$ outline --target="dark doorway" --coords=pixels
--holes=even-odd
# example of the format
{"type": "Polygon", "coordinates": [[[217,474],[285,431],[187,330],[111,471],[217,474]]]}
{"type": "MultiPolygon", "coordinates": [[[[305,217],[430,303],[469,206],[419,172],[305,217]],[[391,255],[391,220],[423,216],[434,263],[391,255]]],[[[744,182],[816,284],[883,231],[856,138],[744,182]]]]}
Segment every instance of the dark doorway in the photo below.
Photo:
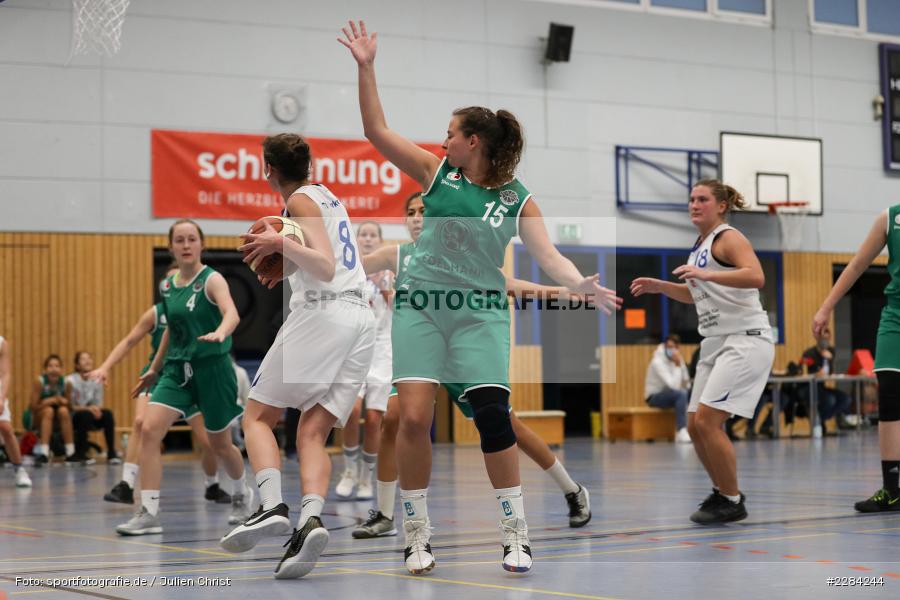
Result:
{"type": "MultiPolygon", "coordinates": [[[[599,410],[600,391],[599,373],[590,366],[596,362],[596,351],[599,346],[599,311],[582,309],[572,310],[552,310],[545,305],[540,312],[540,335],[542,354],[544,408],[550,410],[562,410],[566,412],[565,431],[566,436],[589,436],[591,432],[590,412],[599,410]]],[[[598,254],[591,250],[566,249],[561,252],[584,274],[596,273],[598,269],[598,254]]],[[[539,283],[547,285],[557,285],[541,270],[539,283]]]]}
{"type": "MultiPolygon", "coordinates": [[[[885,305],[884,289],[890,281],[890,276],[885,266],[870,266],[835,308],[835,329],[833,337],[837,353],[835,358],[836,370],[843,371],[848,365],[852,351],[856,349],[868,349],[874,357],[875,352],[877,331],[882,310],[885,305]]],[[[833,281],[836,281],[846,265],[833,265],[833,281]]]]}

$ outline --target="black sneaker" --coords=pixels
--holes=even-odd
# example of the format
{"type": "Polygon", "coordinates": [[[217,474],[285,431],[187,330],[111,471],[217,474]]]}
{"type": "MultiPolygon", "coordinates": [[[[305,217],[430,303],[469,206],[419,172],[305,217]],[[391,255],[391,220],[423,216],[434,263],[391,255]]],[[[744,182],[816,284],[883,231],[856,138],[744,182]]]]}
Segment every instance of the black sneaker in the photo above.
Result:
{"type": "Polygon", "coordinates": [[[697,511],[691,515],[690,520],[696,523],[704,525],[724,523],[742,520],[748,516],[744,503],[745,499],[744,494],[740,494],[740,501],[736,503],[730,500],[715,489],[713,493],[702,503],[697,511]]]}
{"type": "Polygon", "coordinates": [[[387,518],[381,511],[369,510],[369,518],[362,524],[352,531],[352,537],[356,539],[368,539],[386,536],[393,536],[397,535],[397,530],[392,519],[387,518]]]}
{"type": "Polygon", "coordinates": [[[218,483],[214,483],[206,488],[204,498],[209,501],[213,501],[217,503],[226,504],[231,503],[231,496],[222,490],[218,483]]]}
{"type": "Polygon", "coordinates": [[[302,529],[294,531],[289,541],[284,545],[288,549],[274,572],[275,579],[291,579],[303,577],[311,571],[324,550],[329,539],[328,531],[324,527],[319,517],[310,517],[302,529]]]}
{"type": "Polygon", "coordinates": [[[65,464],[68,466],[79,465],[84,466],[93,464],[96,462],[94,458],[89,458],[82,454],[75,453],[70,455],[65,458],[65,464]]]}
{"type": "Polygon", "coordinates": [[[103,499],[109,502],[129,504],[134,504],[134,490],[125,481],[121,481],[108,492],[104,495],[103,499]]]}
{"type": "Polygon", "coordinates": [[[39,468],[45,466],[49,464],[49,458],[45,454],[40,454],[35,456],[34,463],[34,467],[39,468]]]}
{"type": "Polygon", "coordinates": [[[581,527],[587,524],[591,519],[590,501],[587,489],[580,484],[578,491],[565,494],[565,498],[569,508],[569,526],[573,528],[581,527]]]}
{"type": "Polygon", "coordinates": [[[893,511],[900,511],[900,494],[896,495],[892,495],[886,488],[882,488],[869,498],[865,500],[855,503],[854,507],[856,511],[864,513],[886,512],[893,511]]]}
{"type": "Polygon", "coordinates": [[[282,503],[271,509],[264,511],[262,506],[242,524],[238,526],[220,540],[220,545],[226,550],[232,552],[244,552],[253,548],[263,537],[283,535],[290,531],[290,522],[288,516],[289,510],[286,504],[282,503]]]}

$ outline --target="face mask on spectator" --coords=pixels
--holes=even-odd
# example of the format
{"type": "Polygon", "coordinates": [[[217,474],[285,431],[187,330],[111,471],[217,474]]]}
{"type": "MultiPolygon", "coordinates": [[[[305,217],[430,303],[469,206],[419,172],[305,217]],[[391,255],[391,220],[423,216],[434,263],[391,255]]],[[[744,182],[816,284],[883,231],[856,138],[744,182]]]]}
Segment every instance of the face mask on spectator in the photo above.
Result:
{"type": "Polygon", "coordinates": [[[828,348],[829,346],[829,340],[824,338],[818,341],[818,347],[823,350],[828,348]]]}
{"type": "Polygon", "coordinates": [[[674,349],[666,346],[665,350],[665,354],[667,358],[672,359],[674,353],[674,349]]]}

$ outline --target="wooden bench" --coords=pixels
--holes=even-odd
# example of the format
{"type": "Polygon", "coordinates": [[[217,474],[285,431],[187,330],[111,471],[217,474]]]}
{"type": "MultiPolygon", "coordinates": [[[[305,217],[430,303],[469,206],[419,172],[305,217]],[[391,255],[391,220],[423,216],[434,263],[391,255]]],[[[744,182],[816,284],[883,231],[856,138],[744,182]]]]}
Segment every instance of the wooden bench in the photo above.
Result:
{"type": "Polygon", "coordinates": [[[566,412],[559,410],[537,410],[533,411],[515,411],[516,416],[526,425],[531,429],[549,445],[554,446],[560,446],[564,441],[564,423],[566,412]]]}
{"type": "Polygon", "coordinates": [[[610,440],[624,439],[634,441],[648,441],[658,439],[674,441],[675,431],[675,415],[673,409],[660,409],[647,406],[634,406],[630,407],[610,407],[607,411],[608,426],[607,431],[610,440]]]}

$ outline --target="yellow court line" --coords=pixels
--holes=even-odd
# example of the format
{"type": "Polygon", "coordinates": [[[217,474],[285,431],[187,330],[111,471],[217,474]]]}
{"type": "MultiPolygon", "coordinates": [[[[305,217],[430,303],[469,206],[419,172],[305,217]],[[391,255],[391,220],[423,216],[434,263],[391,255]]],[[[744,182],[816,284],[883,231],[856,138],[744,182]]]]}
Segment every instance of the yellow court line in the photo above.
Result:
{"type": "Polygon", "coordinates": [[[749,528],[740,531],[720,529],[716,531],[708,531],[694,534],[690,530],[680,534],[665,536],[652,536],[656,540],[662,540],[684,538],[690,538],[709,537],[718,535],[722,535],[738,533],[755,533],[765,531],[771,531],[771,528],[759,526],[761,528],[749,528]]]}
{"type": "Polygon", "coordinates": [[[491,589],[505,590],[524,593],[541,594],[562,597],[575,598],[579,598],[591,600],[616,600],[609,597],[556,591],[512,586],[506,586],[495,584],[479,583],[468,581],[463,581],[425,576],[427,577],[372,571],[367,571],[348,569],[337,569],[349,573],[368,574],[408,579],[422,582],[439,583],[472,587],[491,589]]]}
{"type": "Polygon", "coordinates": [[[222,557],[233,557],[233,554],[222,552],[216,552],[200,549],[193,549],[179,546],[141,542],[125,539],[122,537],[109,537],[93,536],[84,534],[38,529],[16,526],[0,523],[0,527],[19,530],[36,532],[64,537],[71,537],[81,539],[87,539],[97,541],[111,542],[157,548],[182,552],[189,552],[222,557]]]}
{"type": "MultiPolygon", "coordinates": [[[[0,563],[7,562],[17,562],[28,561],[49,560],[73,558],[71,554],[56,556],[39,556],[27,557],[5,558],[0,558],[0,563]]],[[[129,556],[133,555],[158,553],[160,550],[146,550],[144,551],[103,553],[80,554],[77,556],[81,558],[86,557],[121,556],[129,556]]],[[[166,550],[165,552],[181,552],[181,550],[174,550],[170,551],[166,550]]]]}

